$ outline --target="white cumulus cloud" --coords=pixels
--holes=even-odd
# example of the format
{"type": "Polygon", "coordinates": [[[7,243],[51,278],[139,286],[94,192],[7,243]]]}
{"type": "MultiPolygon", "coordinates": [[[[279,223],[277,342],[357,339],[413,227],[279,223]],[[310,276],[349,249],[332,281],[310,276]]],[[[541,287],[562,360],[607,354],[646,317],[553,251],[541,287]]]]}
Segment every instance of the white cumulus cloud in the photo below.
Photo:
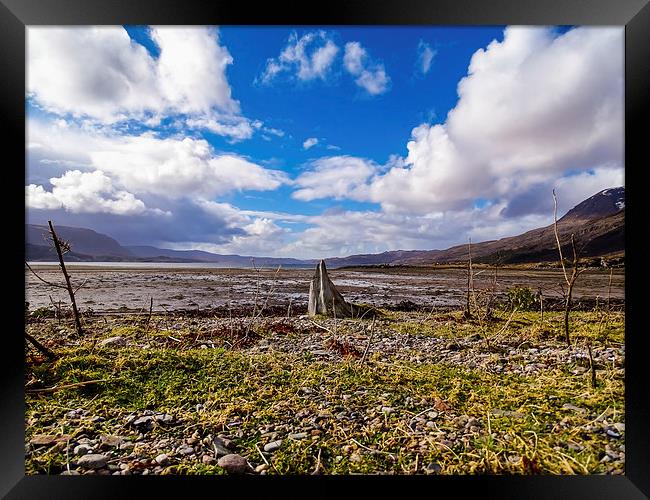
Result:
{"type": "Polygon", "coordinates": [[[287,45],[281,52],[278,58],[268,58],[265,69],[259,79],[263,84],[268,84],[281,73],[290,73],[301,81],[308,81],[316,79],[326,80],[330,68],[336,58],[339,48],[325,31],[310,32],[300,37],[294,31],[289,37],[287,45]]]}
{"type": "Polygon", "coordinates": [[[391,168],[385,175],[375,177],[370,188],[370,200],[381,203],[385,210],[428,211],[434,209],[457,209],[470,204],[477,198],[508,200],[539,185],[546,185],[574,172],[596,171],[602,183],[612,178],[608,170],[623,170],[623,28],[578,27],[558,36],[548,27],[507,27],[502,42],[494,41],[473,55],[466,76],[458,85],[459,101],[442,124],[421,124],[413,129],[404,164],[391,168]]]}
{"type": "Polygon", "coordinates": [[[331,198],[338,199],[349,198],[360,199],[367,198],[367,180],[377,171],[377,167],[373,162],[366,160],[349,156],[336,156],[318,159],[310,163],[309,170],[299,176],[295,181],[295,185],[299,188],[292,194],[293,198],[304,201],[309,201],[321,198],[331,198]]]}
{"type": "Polygon", "coordinates": [[[303,149],[307,150],[319,143],[319,139],[312,137],[306,139],[303,143],[303,149]]]}
{"type": "Polygon", "coordinates": [[[369,94],[374,95],[382,94],[388,90],[390,82],[390,78],[386,73],[383,63],[371,62],[367,52],[359,42],[349,42],[345,44],[344,64],[345,68],[352,76],[356,77],[355,83],[366,90],[369,94]]]}
{"type": "Polygon", "coordinates": [[[46,209],[50,210],[62,208],[68,211],[79,213],[111,213],[121,215],[129,215],[142,214],[146,209],[145,204],[131,193],[114,187],[112,180],[101,171],[83,172],[76,170],[72,170],[65,173],[62,177],[49,179],[53,187],[51,192],[45,191],[42,186],[31,184],[26,187],[26,200],[28,207],[36,209],[46,209]]]}
{"type": "Polygon", "coordinates": [[[422,74],[426,74],[430,71],[433,60],[437,54],[437,51],[431,48],[430,45],[422,40],[421,39],[418,45],[417,56],[417,63],[418,69],[422,74]]]}

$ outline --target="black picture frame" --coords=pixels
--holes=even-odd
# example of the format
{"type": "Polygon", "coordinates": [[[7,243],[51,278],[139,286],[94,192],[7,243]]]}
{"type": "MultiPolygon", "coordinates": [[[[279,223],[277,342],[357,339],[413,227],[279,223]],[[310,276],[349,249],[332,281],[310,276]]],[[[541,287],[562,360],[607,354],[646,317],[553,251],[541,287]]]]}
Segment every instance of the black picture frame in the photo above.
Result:
{"type": "Polygon", "coordinates": [[[635,232],[628,227],[645,227],[642,210],[644,185],[639,179],[646,163],[644,128],[648,109],[650,82],[650,7],[647,0],[368,0],[331,0],[323,3],[275,1],[256,3],[233,0],[136,0],[0,0],[0,99],[3,160],[5,260],[2,273],[7,277],[5,306],[7,320],[1,341],[0,409],[2,428],[0,435],[0,493],[8,499],[71,498],[154,498],[204,494],[194,489],[201,486],[211,495],[292,493],[307,496],[324,494],[330,486],[343,493],[353,486],[361,486],[363,496],[388,493],[433,496],[467,494],[483,498],[542,498],[637,499],[650,497],[650,398],[642,329],[636,327],[642,315],[642,244],[634,245],[635,232]],[[24,213],[16,210],[24,202],[25,128],[25,28],[29,25],[55,25],[142,24],[328,25],[341,24],[363,25],[440,24],[467,25],[541,24],[564,25],[625,25],[625,111],[626,245],[626,476],[541,476],[311,477],[290,478],[284,477],[102,477],[24,476],[24,344],[20,329],[24,327],[23,305],[24,277],[23,270],[24,248],[16,236],[24,235],[24,213]]]}

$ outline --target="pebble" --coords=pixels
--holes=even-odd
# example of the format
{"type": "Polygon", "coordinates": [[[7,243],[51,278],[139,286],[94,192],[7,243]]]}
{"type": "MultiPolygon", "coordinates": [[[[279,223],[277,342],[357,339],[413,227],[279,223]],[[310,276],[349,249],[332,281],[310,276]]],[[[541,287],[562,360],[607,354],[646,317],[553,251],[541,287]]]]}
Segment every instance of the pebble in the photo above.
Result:
{"type": "Polygon", "coordinates": [[[277,440],[266,444],[264,447],[264,451],[267,452],[272,452],[280,448],[281,444],[282,444],[282,440],[277,440]]]}
{"type": "Polygon", "coordinates": [[[88,454],[83,456],[78,459],[77,464],[81,467],[88,469],[99,469],[107,465],[108,456],[101,454],[88,454]]]}
{"type": "Polygon", "coordinates": [[[251,471],[251,469],[247,462],[245,458],[237,454],[230,454],[220,458],[217,463],[217,465],[225,469],[228,473],[235,474],[239,474],[251,471]]]}
{"type": "Polygon", "coordinates": [[[155,457],[155,461],[160,465],[167,465],[169,462],[169,458],[167,454],[163,453],[155,457]]]}
{"type": "Polygon", "coordinates": [[[269,465],[265,464],[260,464],[262,465],[258,465],[255,469],[255,471],[259,473],[259,472],[266,471],[269,467],[269,465]]]}
{"type": "Polygon", "coordinates": [[[178,448],[177,452],[183,455],[190,455],[194,453],[195,451],[193,447],[188,445],[182,445],[182,446],[178,448]]]}
{"type": "Polygon", "coordinates": [[[438,463],[434,462],[430,462],[425,468],[425,473],[428,474],[438,474],[442,471],[442,467],[438,463]]]}
{"type": "Polygon", "coordinates": [[[77,445],[72,452],[76,455],[85,455],[90,453],[94,450],[93,449],[92,447],[86,444],[79,444],[81,445],[77,445]]]}
{"type": "Polygon", "coordinates": [[[383,406],[381,409],[382,412],[386,414],[389,414],[394,412],[394,408],[386,406],[383,406]]]}
{"type": "Polygon", "coordinates": [[[132,424],[133,426],[138,427],[144,430],[149,430],[153,428],[153,417],[148,415],[147,416],[143,416],[133,421],[132,424]]]}
{"type": "Polygon", "coordinates": [[[100,437],[100,440],[102,444],[105,448],[108,447],[108,448],[113,447],[118,447],[122,444],[123,440],[124,439],[120,436],[110,435],[104,435],[100,437]]]}
{"type": "Polygon", "coordinates": [[[308,434],[305,432],[301,432],[299,433],[295,433],[289,434],[289,438],[296,440],[299,440],[304,439],[308,437],[308,434]]]}
{"type": "Polygon", "coordinates": [[[568,403],[567,403],[562,406],[562,409],[571,410],[580,413],[587,413],[587,410],[583,408],[575,406],[575,405],[568,403]]]}
{"type": "Polygon", "coordinates": [[[125,338],[121,336],[114,336],[116,337],[112,337],[105,339],[99,343],[99,347],[118,347],[125,346],[127,342],[125,338]]]}
{"type": "Polygon", "coordinates": [[[213,456],[207,455],[203,455],[202,458],[202,463],[206,465],[212,465],[216,463],[217,461],[213,456]]]}

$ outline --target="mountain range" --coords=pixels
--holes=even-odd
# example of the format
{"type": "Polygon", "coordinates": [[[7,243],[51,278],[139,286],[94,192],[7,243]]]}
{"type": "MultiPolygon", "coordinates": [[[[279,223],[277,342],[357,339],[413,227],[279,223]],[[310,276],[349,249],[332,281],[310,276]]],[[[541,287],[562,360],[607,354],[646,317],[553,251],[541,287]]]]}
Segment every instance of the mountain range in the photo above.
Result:
{"type": "MultiPolygon", "coordinates": [[[[86,228],[55,226],[58,236],[71,243],[71,250],[65,257],[67,261],[108,262],[130,261],[135,262],[176,262],[213,263],[223,267],[251,267],[253,261],[256,267],[312,267],[317,259],[301,259],[226,255],[197,250],[178,250],[164,249],[151,246],[124,246],[111,237],[86,228]]],[[[578,204],[558,220],[558,231],[565,256],[571,255],[570,234],[574,235],[577,250],[582,258],[621,257],[624,253],[625,187],[618,187],[603,190],[578,204]]],[[[471,253],[473,262],[511,264],[553,262],[558,260],[558,256],[553,224],[518,235],[490,241],[471,243],[471,253]]],[[[376,265],[422,265],[466,262],[468,258],[468,244],[464,244],[441,250],[400,250],[325,259],[329,267],[376,265]]],[[[26,224],[26,260],[31,261],[57,261],[57,255],[48,240],[49,231],[47,226],[26,224]]]]}

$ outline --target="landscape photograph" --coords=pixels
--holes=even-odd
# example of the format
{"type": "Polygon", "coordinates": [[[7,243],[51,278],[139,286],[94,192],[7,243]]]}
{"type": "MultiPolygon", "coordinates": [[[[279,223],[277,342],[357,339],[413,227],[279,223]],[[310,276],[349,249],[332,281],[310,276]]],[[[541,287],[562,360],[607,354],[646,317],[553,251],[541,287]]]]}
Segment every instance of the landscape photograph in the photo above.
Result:
{"type": "Polygon", "coordinates": [[[100,26],[30,26],[26,28],[25,305],[25,473],[29,475],[625,475],[625,271],[624,26],[100,26]]]}

